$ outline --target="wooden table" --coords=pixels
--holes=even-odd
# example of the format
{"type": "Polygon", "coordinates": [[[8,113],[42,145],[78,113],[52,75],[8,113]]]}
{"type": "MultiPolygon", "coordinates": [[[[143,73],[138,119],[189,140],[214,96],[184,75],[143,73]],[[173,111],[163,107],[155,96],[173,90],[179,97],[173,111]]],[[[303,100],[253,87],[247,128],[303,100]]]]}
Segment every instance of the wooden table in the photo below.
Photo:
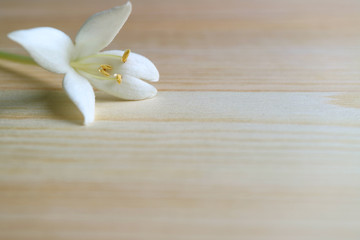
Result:
{"type": "MultiPolygon", "coordinates": [[[[96,123],[86,127],[81,125],[81,116],[62,90],[61,81],[63,76],[50,73],[41,68],[0,61],[0,239],[53,240],[67,239],[136,240],[270,240],[310,240],[360,240],[360,1],[354,0],[134,0],[132,16],[109,49],[131,49],[148,57],[157,65],[161,75],[160,82],[155,84],[160,93],[154,99],[134,102],[120,101],[97,90],[96,123]]],[[[74,37],[82,23],[93,13],[121,4],[119,0],[57,0],[0,0],[0,50],[25,53],[20,46],[7,39],[6,34],[14,30],[42,26],[56,27],[74,37]]]]}

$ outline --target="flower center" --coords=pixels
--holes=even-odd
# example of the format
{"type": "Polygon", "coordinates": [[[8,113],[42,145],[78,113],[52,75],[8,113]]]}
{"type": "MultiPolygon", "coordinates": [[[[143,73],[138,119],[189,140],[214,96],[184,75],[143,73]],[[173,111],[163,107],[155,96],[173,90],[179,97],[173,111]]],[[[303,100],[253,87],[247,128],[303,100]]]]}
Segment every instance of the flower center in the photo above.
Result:
{"type": "MultiPolygon", "coordinates": [[[[107,77],[110,77],[110,72],[109,74],[108,70],[112,70],[112,66],[107,64],[101,64],[99,68],[98,67],[98,71],[102,74],[107,77]]],[[[116,73],[113,75],[117,82],[120,84],[122,80],[122,75],[116,73]]]]}
{"type": "Polygon", "coordinates": [[[110,62],[114,63],[115,58],[121,61],[116,61],[115,64],[122,64],[126,63],[131,51],[129,49],[124,52],[122,56],[107,54],[99,54],[88,56],[72,62],[70,64],[73,68],[86,74],[97,79],[104,80],[115,80],[120,85],[122,81],[122,75],[118,73],[113,73],[113,69],[114,69],[112,65],[108,63],[103,63],[99,64],[99,61],[110,62]]]}

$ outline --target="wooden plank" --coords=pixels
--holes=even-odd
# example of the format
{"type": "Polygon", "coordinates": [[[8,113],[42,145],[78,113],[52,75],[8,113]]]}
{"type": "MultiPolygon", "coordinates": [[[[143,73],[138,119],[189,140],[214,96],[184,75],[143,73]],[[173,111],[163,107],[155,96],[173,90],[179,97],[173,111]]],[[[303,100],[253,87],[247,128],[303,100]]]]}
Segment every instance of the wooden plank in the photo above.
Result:
{"type": "MultiPolygon", "coordinates": [[[[235,0],[211,1],[198,0],[194,1],[139,1],[135,1],[133,14],[114,42],[110,45],[109,49],[121,49],[130,48],[151,58],[157,65],[161,73],[161,81],[156,85],[160,90],[215,91],[360,91],[358,60],[360,31],[356,23],[360,18],[357,10],[360,6],[360,2],[351,0],[340,1],[330,0],[316,0],[294,1],[281,0],[239,1],[235,0]]],[[[47,25],[58,28],[74,37],[84,20],[92,13],[118,4],[118,1],[103,1],[100,7],[96,0],[84,7],[79,7],[83,2],[79,1],[76,6],[72,1],[49,1],[39,0],[33,1],[15,0],[0,3],[1,9],[0,20],[12,22],[1,27],[4,33],[23,28],[27,28],[47,25]],[[67,10],[71,4],[77,11],[67,10]],[[26,13],[18,7],[23,6],[26,13]]],[[[13,51],[19,51],[19,47],[4,37],[0,39],[0,48],[14,48],[13,51]]],[[[60,78],[43,72],[40,79],[50,83],[60,82],[60,78]]],[[[11,85],[16,80],[18,88],[22,88],[24,83],[19,76],[12,76],[11,85]]],[[[2,72],[0,78],[7,78],[2,72]]]]}
{"type": "MultiPolygon", "coordinates": [[[[160,92],[157,97],[144,101],[123,101],[102,92],[96,92],[96,122],[87,128],[90,130],[94,129],[99,125],[103,125],[102,121],[120,122],[125,121],[137,121],[148,122],[159,121],[167,122],[171,121],[218,122],[229,123],[234,122],[292,124],[326,125],[352,126],[356,127],[360,125],[358,121],[360,114],[358,110],[360,106],[360,101],[355,93],[308,93],[260,92],[160,92]]],[[[2,121],[10,119],[29,119],[29,127],[37,122],[31,119],[56,119],[63,124],[72,125],[82,128],[82,117],[63,91],[21,90],[9,90],[1,92],[0,104],[2,121]]]]}

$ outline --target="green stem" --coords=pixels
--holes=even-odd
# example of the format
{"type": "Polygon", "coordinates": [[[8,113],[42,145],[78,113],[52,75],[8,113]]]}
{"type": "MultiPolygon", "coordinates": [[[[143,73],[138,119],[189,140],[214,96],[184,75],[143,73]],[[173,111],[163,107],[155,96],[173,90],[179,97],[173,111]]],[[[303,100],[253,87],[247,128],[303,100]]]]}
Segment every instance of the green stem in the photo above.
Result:
{"type": "Polygon", "coordinates": [[[0,51],[0,59],[8,60],[11,61],[19,63],[35,65],[39,65],[31,58],[32,57],[26,56],[15,54],[9,53],[0,51]]]}

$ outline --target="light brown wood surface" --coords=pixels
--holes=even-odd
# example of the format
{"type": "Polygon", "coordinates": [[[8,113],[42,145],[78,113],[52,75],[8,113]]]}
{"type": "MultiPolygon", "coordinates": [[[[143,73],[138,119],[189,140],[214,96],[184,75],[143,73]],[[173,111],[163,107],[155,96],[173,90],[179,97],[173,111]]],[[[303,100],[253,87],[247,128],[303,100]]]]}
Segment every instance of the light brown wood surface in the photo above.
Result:
{"type": "MultiPolygon", "coordinates": [[[[86,127],[81,125],[81,116],[61,88],[62,76],[49,73],[41,68],[0,61],[0,240],[61,240],[65,239],[138,240],[267,240],[271,239],[282,240],[356,240],[360,238],[360,2],[356,0],[165,0],[133,0],[133,15],[108,49],[131,49],[150,58],[160,70],[161,80],[155,84],[160,93],[154,99],[134,102],[120,101],[97,90],[96,123],[86,127]]],[[[121,4],[121,1],[67,0],[0,0],[0,50],[25,54],[21,47],[6,38],[6,34],[14,30],[42,26],[51,26],[62,30],[73,38],[81,25],[93,13],[121,4]]]]}

